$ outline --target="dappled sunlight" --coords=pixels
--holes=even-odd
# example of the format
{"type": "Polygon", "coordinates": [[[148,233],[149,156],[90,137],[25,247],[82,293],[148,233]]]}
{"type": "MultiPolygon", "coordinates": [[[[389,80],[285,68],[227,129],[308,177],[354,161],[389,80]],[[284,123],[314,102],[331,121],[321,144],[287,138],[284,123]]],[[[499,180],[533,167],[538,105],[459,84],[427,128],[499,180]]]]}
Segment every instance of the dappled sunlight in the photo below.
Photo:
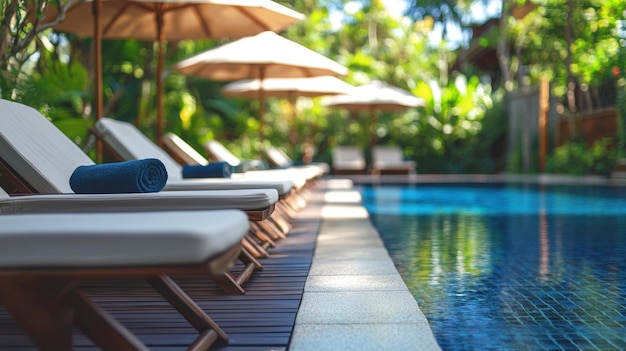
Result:
{"type": "Polygon", "coordinates": [[[318,276],[313,276],[307,289],[310,291],[362,291],[367,290],[371,291],[384,290],[401,290],[406,289],[400,277],[396,274],[380,274],[376,275],[340,275],[318,276]]]}

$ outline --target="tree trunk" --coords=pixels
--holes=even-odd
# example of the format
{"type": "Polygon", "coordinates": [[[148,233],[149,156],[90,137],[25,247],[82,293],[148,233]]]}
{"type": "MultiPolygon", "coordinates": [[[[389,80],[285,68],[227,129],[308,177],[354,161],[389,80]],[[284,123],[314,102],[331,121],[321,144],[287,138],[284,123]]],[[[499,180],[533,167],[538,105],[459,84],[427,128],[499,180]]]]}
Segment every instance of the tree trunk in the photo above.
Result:
{"type": "Polygon", "coordinates": [[[575,136],[576,134],[576,128],[574,118],[577,110],[575,92],[576,85],[575,78],[571,69],[572,63],[572,54],[573,32],[573,15],[574,7],[573,0],[567,0],[567,14],[566,12],[567,19],[565,31],[566,51],[566,68],[568,80],[567,89],[567,100],[569,113],[567,118],[569,122],[570,135],[575,136]]]}

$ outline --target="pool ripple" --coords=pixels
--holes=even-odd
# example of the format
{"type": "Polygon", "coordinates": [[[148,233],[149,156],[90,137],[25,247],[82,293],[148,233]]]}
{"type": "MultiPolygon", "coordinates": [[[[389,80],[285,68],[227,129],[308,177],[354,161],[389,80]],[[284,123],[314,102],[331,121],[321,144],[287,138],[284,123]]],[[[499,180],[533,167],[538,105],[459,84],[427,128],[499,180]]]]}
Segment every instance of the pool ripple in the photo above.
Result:
{"type": "Polygon", "coordinates": [[[511,186],[436,186],[403,187],[384,186],[361,189],[364,204],[368,211],[401,275],[427,317],[443,350],[626,350],[626,215],[626,193],[622,190],[589,187],[585,188],[511,186]]]}

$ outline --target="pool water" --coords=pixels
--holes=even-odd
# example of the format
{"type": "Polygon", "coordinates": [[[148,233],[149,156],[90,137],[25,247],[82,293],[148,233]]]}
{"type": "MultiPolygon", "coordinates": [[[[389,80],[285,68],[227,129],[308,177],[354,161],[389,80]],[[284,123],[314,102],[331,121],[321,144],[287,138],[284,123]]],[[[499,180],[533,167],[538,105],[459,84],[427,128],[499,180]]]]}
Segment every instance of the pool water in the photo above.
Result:
{"type": "Polygon", "coordinates": [[[437,340],[444,351],[459,350],[626,350],[626,189],[613,187],[509,185],[435,185],[362,187],[363,204],[367,209],[399,271],[430,323],[437,340]]]}

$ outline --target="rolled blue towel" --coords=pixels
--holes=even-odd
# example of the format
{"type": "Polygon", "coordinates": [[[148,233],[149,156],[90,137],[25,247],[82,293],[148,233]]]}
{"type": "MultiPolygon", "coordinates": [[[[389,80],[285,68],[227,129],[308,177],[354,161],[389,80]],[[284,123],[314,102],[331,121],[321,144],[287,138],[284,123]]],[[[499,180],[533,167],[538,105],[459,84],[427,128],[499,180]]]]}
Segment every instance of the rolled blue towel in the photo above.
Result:
{"type": "Polygon", "coordinates": [[[157,159],[143,159],[138,160],[114,163],[99,164],[87,166],[80,166],[75,169],[69,180],[70,186],[75,193],[140,193],[157,192],[163,189],[166,184],[168,176],[167,171],[163,163],[157,159]]]}
{"type": "Polygon", "coordinates": [[[215,162],[207,165],[184,165],[182,168],[182,178],[230,178],[232,173],[232,166],[226,162],[215,162]]]}

